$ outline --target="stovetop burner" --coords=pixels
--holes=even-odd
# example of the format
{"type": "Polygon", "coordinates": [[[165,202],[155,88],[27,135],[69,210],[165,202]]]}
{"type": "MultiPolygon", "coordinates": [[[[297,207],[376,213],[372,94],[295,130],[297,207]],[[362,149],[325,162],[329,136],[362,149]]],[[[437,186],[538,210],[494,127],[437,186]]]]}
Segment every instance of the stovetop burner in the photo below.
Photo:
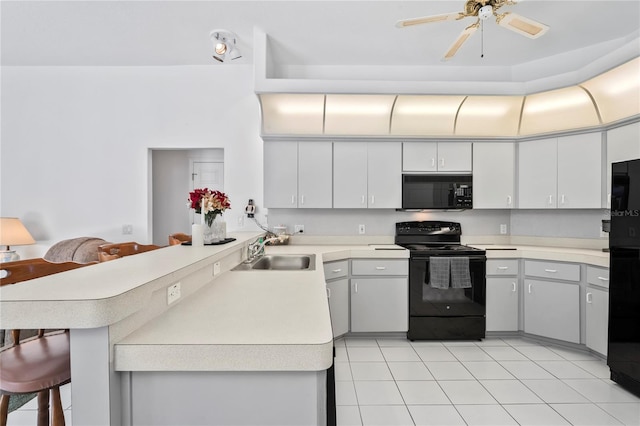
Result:
{"type": "Polygon", "coordinates": [[[411,251],[411,256],[430,255],[453,255],[457,256],[472,255],[484,255],[486,251],[460,244],[462,231],[459,223],[439,221],[415,221],[413,222],[401,222],[396,224],[396,232],[395,243],[408,249],[411,251]]]}

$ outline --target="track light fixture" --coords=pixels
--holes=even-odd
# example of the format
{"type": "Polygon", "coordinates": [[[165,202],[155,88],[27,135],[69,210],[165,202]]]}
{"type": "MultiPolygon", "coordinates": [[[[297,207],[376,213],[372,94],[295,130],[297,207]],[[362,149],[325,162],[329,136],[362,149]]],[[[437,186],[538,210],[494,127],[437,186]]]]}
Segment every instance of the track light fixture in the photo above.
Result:
{"type": "Polygon", "coordinates": [[[237,38],[235,34],[226,30],[214,30],[209,34],[212,41],[214,50],[213,58],[220,62],[224,62],[228,60],[235,60],[241,58],[242,56],[236,45],[236,40],[237,38]]]}

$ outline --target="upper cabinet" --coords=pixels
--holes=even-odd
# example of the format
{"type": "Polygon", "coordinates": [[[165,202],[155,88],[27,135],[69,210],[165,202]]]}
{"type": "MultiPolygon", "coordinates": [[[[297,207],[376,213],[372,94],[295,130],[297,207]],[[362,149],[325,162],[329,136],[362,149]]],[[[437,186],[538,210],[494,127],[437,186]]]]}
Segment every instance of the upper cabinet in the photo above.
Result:
{"type": "Polygon", "coordinates": [[[507,209],[515,208],[515,144],[511,142],[482,142],[473,144],[473,208],[484,209],[498,208],[507,209]]]}
{"type": "Polygon", "coordinates": [[[607,202],[607,208],[610,208],[611,176],[611,163],[616,162],[640,158],[640,122],[636,122],[628,125],[609,130],[607,133],[607,153],[606,186],[605,191],[607,202]]]}
{"type": "Polygon", "coordinates": [[[402,176],[401,167],[401,144],[397,142],[334,142],[333,171],[333,207],[338,208],[401,208],[401,180],[402,176]]]}
{"type": "Polygon", "coordinates": [[[472,167],[472,146],[471,142],[459,142],[404,142],[402,145],[402,170],[405,172],[458,172],[471,173],[472,167]]]}
{"type": "Polygon", "coordinates": [[[601,132],[521,142],[518,148],[519,208],[602,208],[602,151],[601,132]]]}
{"type": "Polygon", "coordinates": [[[264,143],[264,197],[265,207],[276,208],[332,208],[332,144],[325,142],[301,142],[275,141],[264,143]]]}

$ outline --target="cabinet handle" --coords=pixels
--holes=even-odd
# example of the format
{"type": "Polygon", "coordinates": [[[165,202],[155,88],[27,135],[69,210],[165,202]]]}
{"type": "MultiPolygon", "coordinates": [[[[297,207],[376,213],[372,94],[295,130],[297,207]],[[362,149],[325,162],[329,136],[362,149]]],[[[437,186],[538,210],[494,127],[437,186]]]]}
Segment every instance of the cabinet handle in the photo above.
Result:
{"type": "Polygon", "coordinates": [[[512,283],[513,288],[512,286],[512,292],[516,292],[516,284],[517,283],[513,282],[512,283]]]}
{"type": "Polygon", "coordinates": [[[587,293],[586,296],[586,302],[589,304],[593,303],[592,302],[592,293],[587,293]]]}
{"type": "Polygon", "coordinates": [[[528,284],[528,293],[531,294],[532,290],[532,284],[528,284]]]}
{"type": "Polygon", "coordinates": [[[304,195],[302,195],[301,194],[300,199],[301,204],[304,204],[304,195]]]}
{"type": "Polygon", "coordinates": [[[356,281],[354,284],[354,290],[356,294],[358,291],[358,284],[356,281]]]}
{"type": "Polygon", "coordinates": [[[366,196],[362,195],[361,200],[361,204],[363,204],[364,206],[365,202],[365,197],[366,196]]]}
{"type": "Polygon", "coordinates": [[[511,205],[512,203],[512,198],[509,194],[509,196],[507,196],[507,205],[511,205]]]}
{"type": "Polygon", "coordinates": [[[549,196],[548,204],[551,205],[552,205],[553,201],[552,197],[554,196],[550,195],[549,196]]]}
{"type": "Polygon", "coordinates": [[[545,272],[552,273],[557,273],[557,270],[553,269],[545,269],[545,272]]]}
{"type": "Polygon", "coordinates": [[[335,269],[331,271],[334,273],[338,273],[342,271],[342,269],[335,269]]]}
{"type": "Polygon", "coordinates": [[[295,204],[295,195],[292,195],[291,198],[291,204],[295,204]]]}
{"type": "Polygon", "coordinates": [[[506,266],[498,266],[498,268],[496,269],[501,270],[506,270],[509,268],[506,266]]]}
{"type": "Polygon", "coordinates": [[[375,202],[375,197],[373,194],[371,197],[371,204],[374,204],[375,202]]]}
{"type": "Polygon", "coordinates": [[[565,195],[563,195],[565,194],[561,195],[561,204],[565,204],[565,195]]]}
{"type": "Polygon", "coordinates": [[[435,167],[435,158],[432,158],[431,165],[433,167],[435,167]]]}
{"type": "Polygon", "coordinates": [[[326,288],[327,292],[327,297],[330,298],[331,298],[331,290],[330,288],[326,288]]]}
{"type": "Polygon", "coordinates": [[[441,158],[440,163],[442,164],[440,164],[443,168],[445,165],[445,159],[443,158],[441,158]]]}
{"type": "Polygon", "coordinates": [[[386,270],[386,267],[384,266],[378,266],[377,265],[376,270],[386,270]]]}
{"type": "Polygon", "coordinates": [[[597,278],[602,281],[609,281],[609,279],[605,277],[598,276],[597,278]]]}

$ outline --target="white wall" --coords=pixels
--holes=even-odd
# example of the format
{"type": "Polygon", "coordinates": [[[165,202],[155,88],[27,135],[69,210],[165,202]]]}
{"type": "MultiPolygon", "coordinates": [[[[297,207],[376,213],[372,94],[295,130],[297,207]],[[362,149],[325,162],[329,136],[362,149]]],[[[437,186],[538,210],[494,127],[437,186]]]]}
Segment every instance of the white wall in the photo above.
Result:
{"type": "MultiPolygon", "coordinates": [[[[0,215],[20,217],[38,242],[36,246],[15,247],[23,257],[40,256],[52,244],[62,239],[84,236],[98,236],[110,241],[135,240],[142,243],[150,242],[150,148],[223,148],[225,157],[225,189],[231,199],[233,209],[225,214],[230,231],[239,227],[237,219],[250,197],[262,205],[262,142],[259,136],[259,105],[253,90],[253,67],[226,64],[220,66],[142,67],[1,67],[2,115],[0,189],[0,215]],[[133,235],[122,235],[122,224],[133,224],[133,235]]],[[[247,229],[254,229],[250,222],[246,222],[247,229]]]]}

